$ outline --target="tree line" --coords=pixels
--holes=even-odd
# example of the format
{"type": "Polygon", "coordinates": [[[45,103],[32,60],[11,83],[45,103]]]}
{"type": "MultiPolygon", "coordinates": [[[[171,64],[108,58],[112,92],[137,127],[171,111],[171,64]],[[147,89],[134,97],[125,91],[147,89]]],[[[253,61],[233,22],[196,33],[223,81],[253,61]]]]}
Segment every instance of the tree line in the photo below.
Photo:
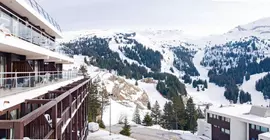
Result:
{"type": "Polygon", "coordinates": [[[269,99],[270,97],[270,73],[267,74],[267,75],[257,81],[256,80],[256,84],[255,86],[256,90],[262,92],[264,96],[265,99],[269,99]]]}
{"type": "MultiPolygon", "coordinates": [[[[63,46],[62,50],[67,53],[71,55],[77,55],[82,54],[90,57],[90,61],[85,59],[85,63],[93,65],[104,69],[117,71],[117,75],[124,76],[127,78],[133,78],[137,80],[147,77],[151,77],[155,79],[155,80],[159,80],[158,86],[156,87],[164,97],[170,99],[174,95],[180,94],[185,96],[187,93],[184,84],[180,82],[178,78],[171,74],[158,72],[159,64],[156,68],[152,67],[158,71],[147,72],[149,71],[143,66],[139,66],[134,63],[131,64],[125,60],[123,60],[120,58],[118,53],[112,51],[109,47],[109,43],[112,39],[104,38],[99,38],[95,36],[93,37],[83,37],[73,41],[67,43],[63,43],[62,46],[63,46]]],[[[143,46],[139,45],[140,47],[135,50],[141,52],[137,54],[140,58],[143,58],[142,63],[148,64],[151,61],[160,61],[163,56],[154,51],[149,49],[144,48],[143,46]],[[149,54],[154,54],[153,58],[149,59],[149,54]],[[156,58],[158,60],[152,60],[156,58]]]]}
{"type": "Polygon", "coordinates": [[[148,126],[157,125],[161,125],[163,128],[171,130],[171,129],[178,130],[183,130],[190,131],[194,133],[196,131],[197,125],[197,119],[200,118],[204,118],[204,116],[202,112],[199,107],[196,109],[195,105],[193,102],[192,98],[188,98],[186,105],[184,104],[181,96],[176,96],[170,101],[165,103],[163,110],[161,110],[159,105],[157,101],[155,103],[152,108],[149,105],[147,108],[151,110],[151,114],[147,113],[144,117],[143,121],[140,121],[140,114],[137,108],[136,109],[133,117],[133,121],[138,124],[142,124],[148,126]]]}
{"type": "Polygon", "coordinates": [[[161,61],[163,58],[163,57],[160,53],[160,52],[152,50],[152,49],[147,48],[140,43],[135,40],[133,40],[132,45],[132,47],[126,47],[128,46],[120,47],[119,46],[120,51],[124,53],[125,56],[131,59],[136,60],[139,64],[143,64],[148,67],[153,71],[157,72],[160,71],[161,67],[161,61]]]}

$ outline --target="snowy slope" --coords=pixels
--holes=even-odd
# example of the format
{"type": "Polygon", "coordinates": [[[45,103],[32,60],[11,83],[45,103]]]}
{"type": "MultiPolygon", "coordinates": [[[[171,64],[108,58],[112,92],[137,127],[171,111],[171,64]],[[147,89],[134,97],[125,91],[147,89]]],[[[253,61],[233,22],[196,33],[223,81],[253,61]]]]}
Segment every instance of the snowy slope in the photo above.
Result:
{"type": "Polygon", "coordinates": [[[265,105],[263,106],[269,105],[269,101],[265,100],[264,101],[263,93],[256,90],[255,87],[256,81],[257,81],[267,75],[266,71],[265,73],[256,74],[251,76],[250,79],[251,80],[245,81],[244,82],[240,87],[240,89],[241,89],[246,92],[249,92],[251,95],[252,100],[252,104],[259,105],[265,105]]]}
{"type": "MultiPolygon", "coordinates": [[[[192,61],[197,70],[200,74],[200,76],[195,76],[191,79],[198,79],[209,80],[208,75],[208,71],[212,68],[199,65],[205,56],[210,57],[209,62],[213,60],[222,61],[228,58],[220,56],[225,52],[227,53],[234,52],[242,54],[242,52],[255,57],[260,61],[261,57],[269,57],[270,51],[269,31],[270,25],[270,18],[266,18],[248,24],[239,26],[226,33],[219,35],[211,36],[196,40],[192,40],[184,34],[182,30],[139,30],[135,31],[127,30],[94,30],[71,32],[64,33],[64,40],[61,42],[65,42],[86,36],[91,37],[96,36],[102,38],[110,38],[109,47],[112,51],[117,52],[122,60],[126,60],[129,64],[134,63],[145,67],[149,72],[151,69],[144,65],[139,63],[135,60],[129,58],[118,48],[122,46],[131,47],[135,44],[126,44],[128,40],[127,41],[123,34],[136,34],[126,38],[133,39],[142,44],[147,48],[160,52],[164,58],[161,61],[161,72],[165,72],[173,74],[179,78],[184,75],[184,71],[179,71],[174,65],[174,61],[176,57],[174,53],[170,48],[180,46],[187,48],[196,52],[192,61]],[[225,48],[219,52],[214,52],[220,50],[211,50],[211,47],[233,41],[246,41],[251,39],[259,40],[254,43],[259,48],[255,52],[247,53],[240,47],[235,49],[225,48]],[[205,50],[209,50],[207,54],[205,54],[205,50]],[[169,69],[173,69],[174,73],[169,69]],[[257,37],[254,39],[253,36],[257,37]]],[[[199,92],[190,85],[186,84],[188,94],[193,97],[197,104],[201,104],[210,103],[215,105],[228,104],[229,102],[225,99],[224,94],[225,89],[223,87],[219,87],[212,83],[208,83],[208,89],[199,92]]],[[[252,79],[246,82],[239,88],[251,94],[254,99],[254,103],[259,103],[264,101],[260,93],[255,90],[253,86],[260,76],[254,75],[252,79]]],[[[155,85],[139,82],[139,88],[145,91],[149,91],[148,94],[150,102],[153,103],[156,99],[162,106],[167,100],[162,97],[155,89],[155,85]]],[[[236,66],[235,62],[239,59],[237,57],[234,61],[232,66],[236,66]]],[[[130,83],[135,83],[135,80],[126,80],[130,83]]],[[[186,62],[179,61],[183,64],[186,62]]]]}
{"type": "MultiPolygon", "coordinates": [[[[192,85],[187,85],[187,90],[189,95],[193,97],[195,103],[201,105],[205,104],[210,103],[216,106],[220,106],[222,104],[229,104],[229,101],[224,98],[224,91],[225,91],[224,87],[219,87],[212,83],[209,83],[208,85],[208,89],[207,89],[204,91],[197,92],[197,89],[192,87],[192,85]]],[[[198,51],[195,55],[193,61],[194,64],[196,68],[200,74],[199,78],[209,80],[208,75],[207,77],[208,71],[208,69],[207,68],[200,65],[200,63],[204,55],[204,51],[198,51]]]]}
{"type": "MultiPolygon", "coordinates": [[[[58,41],[61,42],[68,42],[72,40],[76,40],[82,37],[94,37],[94,36],[102,38],[110,39],[109,46],[112,51],[117,52],[122,60],[125,60],[131,64],[134,63],[141,66],[138,62],[127,57],[119,49],[119,47],[131,47],[135,44],[127,44],[128,40],[125,39],[133,39],[142,44],[147,48],[160,52],[163,57],[161,61],[161,72],[165,72],[169,73],[174,74],[178,76],[183,74],[183,72],[178,70],[173,65],[174,59],[175,61],[175,56],[173,52],[170,48],[172,47],[176,47],[180,46],[185,47],[192,50],[198,50],[197,46],[193,44],[189,44],[184,41],[188,40],[183,33],[179,30],[147,30],[140,30],[136,31],[126,30],[87,30],[67,32],[64,33],[64,39],[58,41]],[[136,34],[133,36],[126,37],[125,34],[136,34]],[[170,70],[171,66],[175,71],[175,73],[172,73],[170,70]]],[[[149,72],[149,68],[145,66],[149,72]]]]}
{"type": "MultiPolygon", "coordinates": [[[[148,101],[153,105],[157,100],[162,110],[164,105],[168,100],[163,97],[155,88],[156,84],[154,83],[146,83],[142,81],[138,81],[138,86],[135,85],[136,80],[132,79],[125,79],[124,77],[118,76],[113,72],[110,73],[109,71],[90,65],[91,66],[87,66],[88,73],[91,78],[95,81],[99,81],[99,84],[104,83],[108,92],[113,94],[114,97],[111,100],[111,108],[112,112],[111,123],[116,125],[119,121],[119,118],[127,117],[129,122],[132,124],[132,119],[136,106],[139,105],[141,106],[140,111],[141,120],[145,114],[151,112],[145,108],[148,101]],[[112,91],[117,88],[115,87],[119,87],[117,92],[112,91]],[[115,96],[119,93],[121,97],[115,96]],[[128,86],[128,89],[123,88],[128,86]]],[[[87,56],[78,55],[80,56],[74,56],[74,64],[68,65],[64,65],[64,69],[71,69],[78,68],[82,65],[86,65],[84,62],[84,58],[87,58],[87,56]]],[[[103,121],[105,125],[109,125],[110,111],[110,106],[107,106],[104,111],[103,121]]]]}
{"type": "Polygon", "coordinates": [[[250,23],[244,25],[240,25],[229,31],[228,32],[221,35],[213,35],[201,38],[202,39],[192,40],[190,41],[193,43],[194,43],[200,47],[204,48],[206,46],[212,46],[216,44],[223,44],[229,41],[238,41],[246,37],[255,36],[262,39],[269,39],[270,37],[270,19],[269,17],[267,18],[260,19],[250,23]]]}

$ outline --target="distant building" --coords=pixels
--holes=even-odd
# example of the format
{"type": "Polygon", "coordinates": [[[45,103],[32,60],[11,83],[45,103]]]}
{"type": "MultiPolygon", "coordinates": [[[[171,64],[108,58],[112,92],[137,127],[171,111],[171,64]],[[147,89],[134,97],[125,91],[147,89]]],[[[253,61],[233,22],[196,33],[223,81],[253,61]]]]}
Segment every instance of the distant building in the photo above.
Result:
{"type": "Polygon", "coordinates": [[[270,140],[270,134],[269,130],[270,126],[270,108],[258,106],[246,105],[232,105],[228,106],[225,106],[217,108],[211,108],[206,111],[206,120],[202,119],[198,120],[198,135],[206,136],[212,140],[270,140]]]}

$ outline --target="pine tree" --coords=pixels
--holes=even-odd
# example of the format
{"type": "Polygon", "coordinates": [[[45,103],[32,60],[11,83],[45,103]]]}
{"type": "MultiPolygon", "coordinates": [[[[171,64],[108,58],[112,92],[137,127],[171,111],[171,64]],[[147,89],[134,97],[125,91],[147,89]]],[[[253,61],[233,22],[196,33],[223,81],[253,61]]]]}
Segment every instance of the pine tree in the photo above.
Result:
{"type": "Polygon", "coordinates": [[[133,115],[133,121],[137,124],[141,124],[140,114],[138,105],[137,104],[135,111],[133,115]]]}
{"type": "Polygon", "coordinates": [[[151,110],[152,112],[151,111],[151,116],[153,119],[153,123],[155,124],[159,124],[159,123],[161,116],[161,112],[160,107],[157,101],[156,101],[154,105],[151,110]]]}
{"type": "Polygon", "coordinates": [[[153,124],[153,123],[152,119],[148,113],[147,113],[144,118],[143,123],[147,126],[152,126],[153,124]]]}
{"type": "Polygon", "coordinates": [[[84,62],[86,65],[90,65],[89,64],[86,57],[84,57],[84,62]]]}
{"type": "Polygon", "coordinates": [[[248,71],[245,76],[245,80],[247,81],[250,80],[250,73],[248,71]]]}
{"type": "Polygon", "coordinates": [[[100,128],[101,128],[105,129],[106,128],[103,121],[101,120],[96,121],[98,122],[100,128]]]}
{"type": "Polygon", "coordinates": [[[172,129],[174,124],[173,123],[174,120],[172,119],[174,119],[173,114],[173,110],[172,103],[170,102],[166,102],[164,106],[164,109],[163,110],[164,114],[162,116],[162,120],[161,124],[163,128],[171,130],[169,129],[172,129]]]}
{"type": "Polygon", "coordinates": [[[197,86],[197,90],[199,93],[200,89],[199,86],[197,86]]]}
{"type": "Polygon", "coordinates": [[[138,86],[138,83],[136,79],[135,85],[138,86]]]}
{"type": "Polygon", "coordinates": [[[96,118],[99,114],[99,111],[98,111],[100,108],[101,104],[99,100],[97,86],[97,84],[93,82],[90,83],[89,93],[91,93],[88,97],[89,100],[88,104],[88,108],[89,116],[88,114],[89,119],[88,117],[89,122],[93,121],[96,122],[96,118]]]}
{"type": "Polygon", "coordinates": [[[193,98],[189,98],[187,102],[186,109],[186,115],[187,119],[185,120],[189,120],[187,122],[186,129],[192,131],[190,132],[195,133],[197,125],[197,112],[195,108],[195,106],[192,99],[193,98]]]}
{"type": "Polygon", "coordinates": [[[120,132],[120,134],[127,136],[130,136],[131,134],[130,129],[130,125],[129,125],[126,117],[125,120],[123,128],[120,132]]]}
{"type": "Polygon", "coordinates": [[[87,75],[87,70],[86,66],[82,65],[81,65],[79,69],[79,70],[83,75],[85,78],[87,75]]]}
{"type": "Polygon", "coordinates": [[[176,120],[175,121],[174,123],[176,124],[172,127],[175,129],[184,129],[185,124],[186,126],[185,113],[185,107],[181,96],[175,96],[175,98],[174,96],[172,100],[173,104],[172,103],[173,110],[173,114],[170,114],[175,118],[172,120],[176,120]]]}
{"type": "Polygon", "coordinates": [[[147,104],[147,109],[150,110],[151,110],[151,104],[149,100],[147,104]]]}
{"type": "Polygon", "coordinates": [[[208,84],[206,79],[204,82],[204,88],[208,89],[206,88],[208,88],[208,84]]]}
{"type": "Polygon", "coordinates": [[[193,88],[196,88],[197,86],[197,81],[195,80],[194,79],[192,84],[193,88]]]}

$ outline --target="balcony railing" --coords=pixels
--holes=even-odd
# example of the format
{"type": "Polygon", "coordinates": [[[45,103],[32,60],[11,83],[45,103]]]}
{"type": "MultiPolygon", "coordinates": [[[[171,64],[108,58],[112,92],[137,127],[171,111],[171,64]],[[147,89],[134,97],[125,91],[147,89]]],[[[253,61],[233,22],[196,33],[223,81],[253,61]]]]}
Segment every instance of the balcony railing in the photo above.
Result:
{"type": "Polygon", "coordinates": [[[46,11],[34,0],[25,0],[31,7],[41,15],[48,21],[56,28],[60,31],[61,31],[61,29],[59,25],[46,11]]]}
{"type": "Polygon", "coordinates": [[[5,8],[1,6],[0,7],[0,32],[2,32],[7,36],[12,36],[17,37],[33,44],[49,49],[54,49],[55,43],[55,39],[45,33],[45,32],[30,24],[26,21],[17,16],[5,8]]]}
{"type": "Polygon", "coordinates": [[[16,93],[35,88],[41,87],[55,83],[72,79],[78,77],[80,74],[79,75],[77,71],[44,71],[40,72],[0,72],[0,97],[9,95],[13,93],[16,93]]]}

